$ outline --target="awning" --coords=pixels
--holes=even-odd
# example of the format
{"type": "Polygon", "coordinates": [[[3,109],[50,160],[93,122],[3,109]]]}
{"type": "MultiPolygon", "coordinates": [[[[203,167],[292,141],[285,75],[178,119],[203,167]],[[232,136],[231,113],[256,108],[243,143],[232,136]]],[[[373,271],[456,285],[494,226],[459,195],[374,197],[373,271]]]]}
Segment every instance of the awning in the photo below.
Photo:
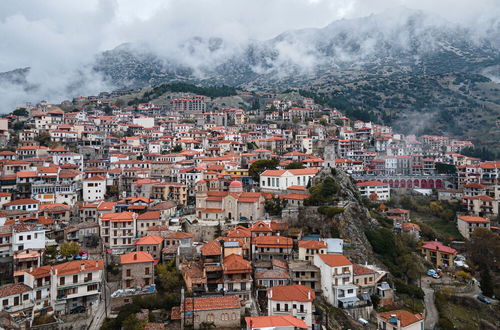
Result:
{"type": "Polygon", "coordinates": [[[338,300],[345,304],[345,303],[349,303],[358,302],[359,300],[359,298],[357,297],[348,297],[344,298],[338,298],[338,300]]]}

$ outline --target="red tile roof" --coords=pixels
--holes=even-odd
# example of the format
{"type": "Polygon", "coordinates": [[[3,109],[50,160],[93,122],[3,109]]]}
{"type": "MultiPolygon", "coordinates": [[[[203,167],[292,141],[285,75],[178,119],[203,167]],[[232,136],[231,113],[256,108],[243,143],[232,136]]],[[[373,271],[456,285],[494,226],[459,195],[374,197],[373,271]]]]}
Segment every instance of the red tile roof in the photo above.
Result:
{"type": "Polygon", "coordinates": [[[97,260],[90,260],[72,261],[57,265],[53,266],[54,271],[57,271],[58,276],[64,275],[68,275],[81,273],[90,272],[103,269],[103,259],[97,260]]]}
{"type": "Polygon", "coordinates": [[[161,218],[161,214],[160,211],[148,211],[144,213],[139,215],[137,219],[138,220],[157,220],[161,218]]]}
{"type": "Polygon", "coordinates": [[[468,222],[472,222],[477,223],[475,222],[482,223],[488,223],[491,221],[488,219],[483,217],[475,216],[459,216],[458,219],[468,222]]]}
{"type": "Polygon", "coordinates": [[[361,182],[357,183],[357,186],[388,186],[388,184],[386,183],[381,182],[376,180],[373,180],[369,181],[361,182]]]}
{"type": "Polygon", "coordinates": [[[273,316],[263,316],[245,317],[246,324],[248,329],[259,328],[265,328],[288,327],[302,329],[309,329],[304,321],[294,317],[290,315],[275,315],[273,316]]]}
{"type": "Polygon", "coordinates": [[[395,315],[400,321],[401,325],[401,327],[406,327],[417,322],[423,321],[424,319],[423,315],[418,314],[414,314],[408,311],[404,310],[394,310],[396,311],[391,311],[383,313],[378,314],[378,316],[382,318],[387,320],[387,321],[395,315]]]}
{"type": "Polygon", "coordinates": [[[251,263],[247,260],[245,260],[242,256],[235,254],[231,254],[223,259],[223,270],[224,274],[246,273],[250,273],[252,271],[252,267],[251,263]]]}
{"type": "Polygon", "coordinates": [[[353,264],[353,274],[356,275],[364,275],[371,274],[375,273],[375,271],[371,269],[357,264],[353,264]]]}
{"type": "Polygon", "coordinates": [[[289,301],[310,302],[315,299],[315,295],[314,290],[306,286],[295,284],[297,285],[279,286],[275,286],[267,290],[267,295],[268,299],[278,301],[289,301]]]}
{"type": "Polygon", "coordinates": [[[298,243],[299,248],[302,247],[308,249],[322,249],[327,248],[327,243],[323,241],[307,240],[299,240],[298,243]]]}
{"type": "Polygon", "coordinates": [[[281,247],[290,248],[290,250],[293,246],[293,240],[290,238],[282,236],[261,236],[257,237],[254,237],[252,243],[253,244],[260,247],[281,247]]]}
{"type": "Polygon", "coordinates": [[[162,243],[163,242],[163,238],[159,236],[153,235],[148,235],[150,236],[145,236],[141,238],[140,238],[133,244],[138,245],[157,245],[162,243]]]}
{"type": "Polygon", "coordinates": [[[195,311],[221,310],[222,309],[241,309],[241,302],[239,296],[217,296],[215,297],[198,297],[194,298],[194,306],[193,305],[193,298],[186,298],[185,303],[181,305],[181,312],[185,310],[188,311],[193,311],[193,306],[195,311]]]}
{"type": "Polygon", "coordinates": [[[322,260],[323,262],[331,267],[335,267],[346,266],[352,265],[352,264],[345,256],[336,254],[318,254],[318,255],[322,260]]]}
{"type": "Polygon", "coordinates": [[[149,253],[142,251],[134,251],[136,252],[131,252],[120,256],[120,264],[145,263],[148,262],[154,262],[154,258],[149,253]]]}
{"type": "Polygon", "coordinates": [[[454,254],[454,255],[458,253],[456,250],[450,247],[446,246],[442,243],[438,241],[431,241],[427,242],[423,242],[425,243],[420,248],[425,249],[433,251],[437,251],[448,254],[454,254]]]}
{"type": "Polygon", "coordinates": [[[16,283],[14,284],[8,284],[1,286],[0,287],[0,298],[21,294],[32,290],[31,289],[30,287],[22,283],[16,283]]]}
{"type": "Polygon", "coordinates": [[[201,248],[201,252],[203,256],[215,256],[220,255],[222,254],[222,250],[221,246],[219,242],[215,240],[214,240],[204,244],[201,248]]]}

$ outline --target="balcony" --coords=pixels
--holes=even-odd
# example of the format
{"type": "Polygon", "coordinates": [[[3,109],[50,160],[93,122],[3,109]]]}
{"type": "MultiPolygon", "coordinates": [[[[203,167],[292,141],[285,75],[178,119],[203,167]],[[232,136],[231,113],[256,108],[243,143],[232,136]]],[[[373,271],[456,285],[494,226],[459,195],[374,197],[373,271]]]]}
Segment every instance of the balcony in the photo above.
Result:
{"type": "Polygon", "coordinates": [[[289,309],[286,311],[282,308],[281,307],[279,311],[275,306],[272,310],[273,314],[288,314],[293,316],[298,315],[304,315],[309,313],[307,309],[300,310],[300,309],[295,308],[289,309]]]}

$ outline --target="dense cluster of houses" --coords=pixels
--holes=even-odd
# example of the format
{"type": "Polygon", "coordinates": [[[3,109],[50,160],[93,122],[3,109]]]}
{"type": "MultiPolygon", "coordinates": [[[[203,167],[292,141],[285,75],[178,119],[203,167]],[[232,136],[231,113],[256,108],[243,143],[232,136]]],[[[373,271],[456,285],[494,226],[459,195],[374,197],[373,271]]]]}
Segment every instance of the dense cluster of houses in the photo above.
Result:
{"type": "MultiPolygon", "coordinates": [[[[169,98],[165,105],[142,104],[126,107],[114,106],[109,97],[116,96],[103,94],[98,97],[79,97],[58,107],[45,102],[24,108],[24,114],[7,116],[0,119],[0,168],[0,259],[5,266],[1,271],[2,281],[11,282],[0,287],[0,308],[21,324],[32,321],[39,315],[61,316],[80,310],[96,312],[103,302],[106,267],[116,265],[119,269],[119,290],[112,295],[111,307],[132,301],[131,296],[155,292],[154,276],[156,264],[173,261],[182,274],[189,295],[172,312],[172,319],[197,327],[204,322],[212,322],[218,327],[239,326],[245,307],[252,308],[252,302],[260,299],[268,303],[260,308],[263,315],[245,318],[247,328],[312,328],[315,324],[313,299],[322,295],[331,305],[368,317],[372,307],[370,295],[378,295],[382,304],[390,305],[393,300],[392,288],[384,281],[385,272],[373,266],[355,264],[343,255],[341,240],[305,236],[280,218],[271,219],[265,207],[267,200],[282,200],[288,210],[297,210],[308,197],[312,178],[324,167],[339,168],[353,175],[373,176],[357,181],[361,194],[373,200],[389,200],[391,188],[412,187],[413,182],[379,179],[384,176],[408,176],[412,178],[436,175],[436,163],[456,165],[458,169],[458,185],[452,189],[439,189],[440,198],[460,198],[471,215],[460,217],[459,229],[466,238],[476,227],[489,226],[486,216],[497,215],[500,190],[497,185],[500,162],[485,162],[457,154],[472,143],[436,136],[407,136],[393,132],[391,127],[351,120],[335,109],[322,108],[307,98],[273,100],[269,95],[259,95],[267,106],[252,110],[237,109],[214,104],[202,96],[180,95],[169,98]],[[81,251],[68,258],[48,254],[68,242],[76,242],[81,251]],[[257,179],[249,170],[254,162],[277,159],[276,168],[262,171],[257,179]],[[63,106],[71,106],[72,111],[62,111],[63,106]]],[[[384,314],[378,315],[379,322],[420,324],[423,318],[398,311],[388,317],[384,314]]],[[[418,232],[401,213],[395,212],[405,230],[418,232]]],[[[439,180],[424,188],[446,188],[439,180]]]]}

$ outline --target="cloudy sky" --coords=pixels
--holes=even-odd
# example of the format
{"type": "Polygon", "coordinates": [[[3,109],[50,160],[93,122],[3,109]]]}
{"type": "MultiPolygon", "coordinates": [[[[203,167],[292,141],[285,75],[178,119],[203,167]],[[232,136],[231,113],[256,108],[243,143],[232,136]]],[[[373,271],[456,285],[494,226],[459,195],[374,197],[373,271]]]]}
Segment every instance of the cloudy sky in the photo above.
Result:
{"type": "MultiPolygon", "coordinates": [[[[235,44],[250,39],[269,39],[286,30],[310,27],[322,27],[335,20],[365,16],[401,6],[428,11],[437,14],[450,21],[466,25],[478,25],[485,18],[500,14],[500,0],[261,0],[81,0],[1,0],[0,5],[0,72],[22,67],[31,67],[30,82],[44,86],[36,95],[27,96],[23,90],[10,86],[0,85],[0,112],[10,111],[7,107],[11,107],[29,97],[46,97],[65,98],[62,87],[70,80],[76,70],[84,71],[86,63],[98,52],[113,48],[125,42],[143,43],[161,49],[193,36],[220,36],[235,44]]],[[[80,92],[94,93],[105,86],[89,72],[85,72],[91,83],[87,83],[80,92]]]]}

